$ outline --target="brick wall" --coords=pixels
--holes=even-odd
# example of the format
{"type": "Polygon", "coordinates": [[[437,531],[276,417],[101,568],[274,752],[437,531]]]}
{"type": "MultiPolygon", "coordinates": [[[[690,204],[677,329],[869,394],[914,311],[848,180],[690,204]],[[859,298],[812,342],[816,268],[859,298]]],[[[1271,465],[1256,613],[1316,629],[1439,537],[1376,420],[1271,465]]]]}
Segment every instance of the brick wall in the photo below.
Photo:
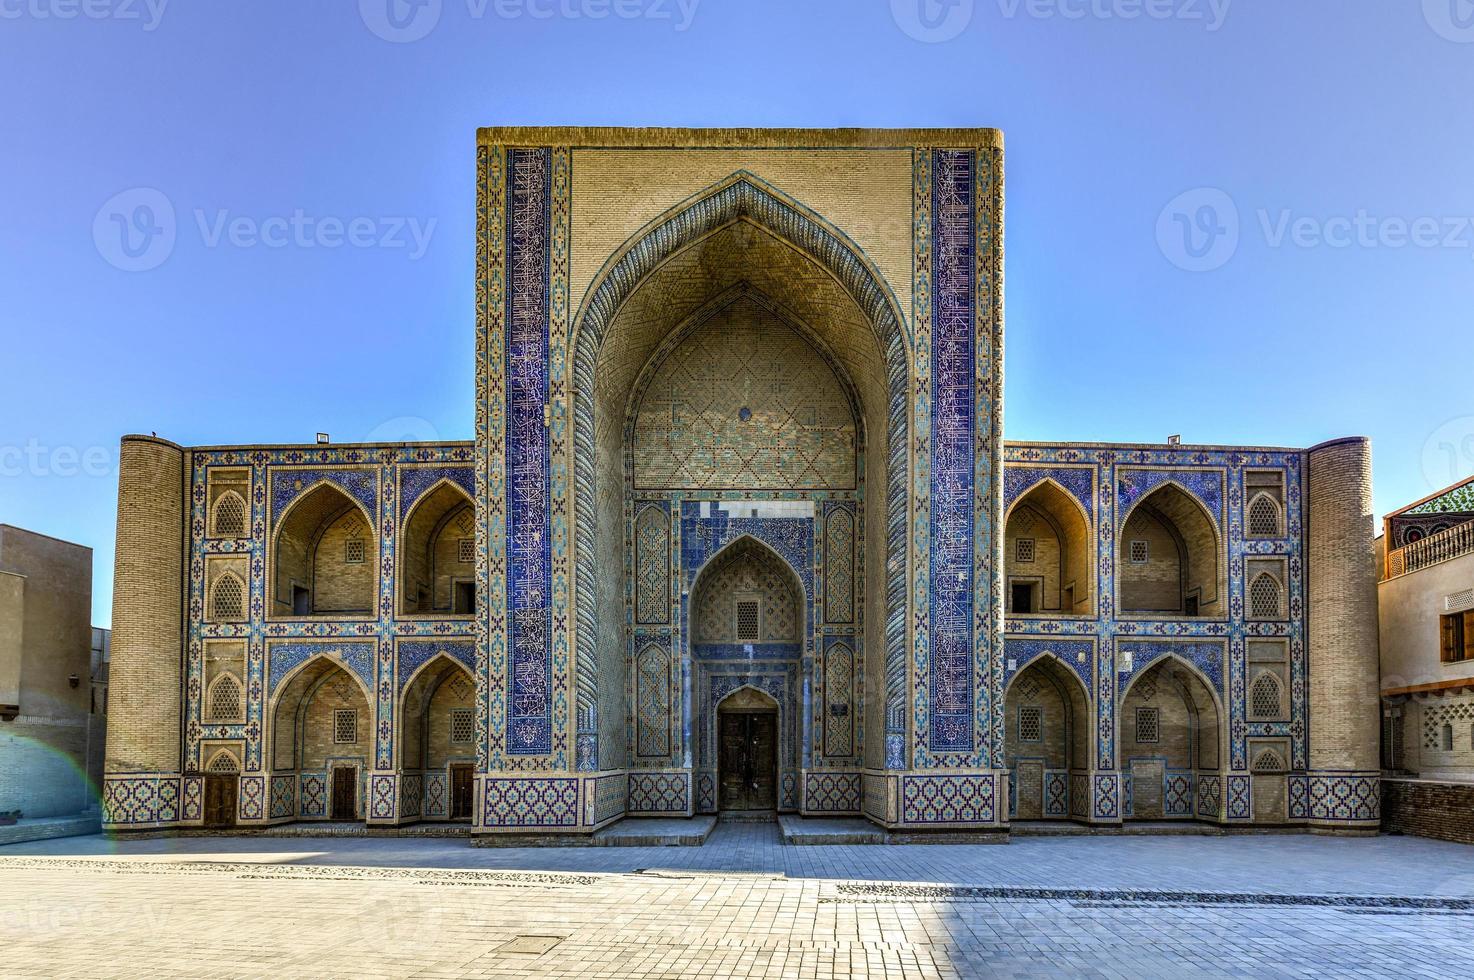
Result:
{"type": "Polygon", "coordinates": [[[1474,783],[1460,783],[1386,778],[1382,782],[1382,831],[1474,844],[1474,783]]]}

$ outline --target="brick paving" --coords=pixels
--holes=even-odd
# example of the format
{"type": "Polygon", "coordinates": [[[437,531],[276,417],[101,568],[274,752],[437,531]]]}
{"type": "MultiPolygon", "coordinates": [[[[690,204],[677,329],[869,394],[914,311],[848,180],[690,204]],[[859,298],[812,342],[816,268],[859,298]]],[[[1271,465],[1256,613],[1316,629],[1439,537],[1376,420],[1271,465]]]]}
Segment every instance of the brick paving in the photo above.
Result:
{"type": "Polygon", "coordinates": [[[0,973],[7,976],[702,977],[753,976],[821,980],[844,977],[1085,976],[1105,977],[1474,975],[1474,847],[1410,838],[1340,839],[1306,836],[1020,838],[1008,846],[784,846],[772,825],[720,825],[704,847],[487,849],[453,839],[183,838],[113,842],[96,837],[0,846],[0,973]]]}

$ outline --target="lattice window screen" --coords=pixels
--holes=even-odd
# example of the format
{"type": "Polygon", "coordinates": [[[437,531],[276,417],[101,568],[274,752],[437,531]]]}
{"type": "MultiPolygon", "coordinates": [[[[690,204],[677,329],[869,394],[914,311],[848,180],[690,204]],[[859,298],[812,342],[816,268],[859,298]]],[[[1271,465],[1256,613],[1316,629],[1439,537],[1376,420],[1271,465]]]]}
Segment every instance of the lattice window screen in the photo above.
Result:
{"type": "Polygon", "coordinates": [[[760,603],[756,600],[738,600],[736,604],[735,627],[735,635],[738,641],[748,642],[760,640],[760,603]]]}
{"type": "Polygon", "coordinates": [[[213,721],[237,721],[241,715],[241,685],[233,675],[224,674],[211,686],[208,710],[208,718],[213,721]]]}
{"type": "Polygon", "coordinates": [[[244,501],[235,491],[226,491],[216,502],[214,510],[214,535],[222,537],[240,537],[246,534],[247,515],[244,501]]]}
{"type": "Polygon", "coordinates": [[[1250,614],[1253,618],[1264,619],[1277,618],[1280,614],[1280,587],[1278,581],[1271,575],[1264,573],[1255,578],[1250,588],[1250,614]]]}
{"type": "Polygon", "coordinates": [[[1248,515],[1248,534],[1254,537],[1274,537],[1279,535],[1279,513],[1277,505],[1266,495],[1261,494],[1254,499],[1250,505],[1248,515]]]}
{"type": "Polygon", "coordinates": [[[475,542],[474,538],[459,538],[457,541],[457,558],[458,562],[468,564],[474,563],[475,557],[475,542]]]}
{"type": "Polygon", "coordinates": [[[1037,547],[1037,540],[1032,538],[1018,538],[1016,542],[1016,561],[1020,563],[1032,563],[1036,561],[1037,547]]]}
{"type": "Polygon", "coordinates": [[[1257,677],[1251,688],[1250,709],[1253,715],[1263,718],[1277,718],[1281,712],[1281,686],[1279,680],[1272,674],[1264,672],[1257,677]]]}
{"type": "Polygon", "coordinates": [[[1286,768],[1282,756],[1272,748],[1265,748],[1256,754],[1251,767],[1251,771],[1257,773],[1273,773],[1282,771],[1286,768]]]}
{"type": "Polygon", "coordinates": [[[1129,548],[1129,558],[1132,563],[1141,564],[1148,562],[1150,557],[1148,541],[1140,539],[1135,539],[1130,541],[1129,548]]]}
{"type": "Polygon", "coordinates": [[[336,709],[334,713],[333,723],[334,742],[338,744],[351,744],[357,742],[357,712],[353,709],[336,709]]]}
{"type": "Polygon", "coordinates": [[[232,620],[244,618],[244,586],[240,579],[231,573],[225,573],[216,582],[212,595],[210,618],[216,620],[232,620]]]}
{"type": "Polygon", "coordinates": [[[1034,705],[1025,705],[1019,707],[1018,724],[1018,737],[1021,742],[1042,742],[1043,712],[1042,707],[1034,705]]]}
{"type": "Polygon", "coordinates": [[[364,562],[366,550],[364,540],[360,538],[350,538],[345,543],[345,562],[351,564],[356,564],[364,562]]]}
{"type": "Polygon", "coordinates": [[[1159,709],[1155,707],[1138,707],[1136,711],[1136,742],[1141,743],[1157,743],[1160,739],[1160,720],[1159,709]]]}
{"type": "Polygon", "coordinates": [[[212,758],[207,768],[208,772],[220,774],[230,774],[239,772],[239,765],[234,755],[228,751],[220,751],[212,758]]]}
{"type": "Polygon", "coordinates": [[[459,708],[451,710],[450,739],[452,743],[468,743],[473,740],[474,726],[474,714],[472,709],[459,708]]]}

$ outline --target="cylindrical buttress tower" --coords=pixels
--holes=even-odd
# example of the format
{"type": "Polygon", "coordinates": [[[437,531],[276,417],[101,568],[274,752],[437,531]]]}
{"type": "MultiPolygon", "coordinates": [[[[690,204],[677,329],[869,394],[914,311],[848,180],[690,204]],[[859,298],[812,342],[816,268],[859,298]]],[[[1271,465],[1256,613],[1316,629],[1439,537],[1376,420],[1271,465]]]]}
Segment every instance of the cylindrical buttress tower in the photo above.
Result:
{"type": "Polygon", "coordinates": [[[1370,442],[1357,436],[1322,444],[1308,451],[1307,522],[1309,737],[1309,768],[1305,799],[1311,827],[1330,832],[1363,832],[1376,829],[1380,821],[1380,795],[1377,584],[1370,442]]]}
{"type": "Polygon", "coordinates": [[[128,436],[121,441],[105,785],[105,823],[119,827],[166,823],[178,819],[181,766],[181,710],[187,519],[184,451],[172,443],[148,437],[128,436]]]}

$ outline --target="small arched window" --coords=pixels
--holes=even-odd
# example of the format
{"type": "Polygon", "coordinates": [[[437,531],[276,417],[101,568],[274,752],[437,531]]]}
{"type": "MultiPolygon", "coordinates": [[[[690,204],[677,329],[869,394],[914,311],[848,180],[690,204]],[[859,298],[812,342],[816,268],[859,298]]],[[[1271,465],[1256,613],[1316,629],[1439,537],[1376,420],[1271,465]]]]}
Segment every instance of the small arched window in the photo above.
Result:
{"type": "Polygon", "coordinates": [[[1250,709],[1252,714],[1260,718],[1278,718],[1281,713],[1281,684],[1276,676],[1266,671],[1259,674],[1253,683],[1250,695],[1250,709]]]}
{"type": "Polygon", "coordinates": [[[217,678],[210,688],[207,706],[207,719],[211,721],[224,722],[239,721],[242,715],[241,704],[242,686],[233,674],[226,673],[217,678]]]}
{"type": "Polygon", "coordinates": [[[247,510],[244,499],[233,490],[227,490],[217,499],[213,507],[212,518],[213,534],[218,537],[244,537],[247,533],[247,510]]]}
{"type": "Polygon", "coordinates": [[[212,757],[206,768],[207,772],[218,774],[231,774],[240,772],[239,763],[233,753],[227,750],[221,750],[212,757]]]}
{"type": "Polygon", "coordinates": [[[1278,581],[1268,572],[1259,574],[1253,581],[1250,588],[1250,617],[1257,619],[1274,619],[1280,617],[1280,586],[1278,581]]]}
{"type": "Polygon", "coordinates": [[[225,572],[217,580],[212,591],[208,618],[218,621],[240,620],[244,618],[245,604],[245,584],[232,572],[225,572]]]}
{"type": "Polygon", "coordinates": [[[1279,507],[1270,496],[1261,493],[1254,498],[1249,507],[1247,520],[1248,532],[1251,537],[1277,537],[1280,533],[1280,518],[1279,507]]]}
{"type": "Polygon", "coordinates": [[[1282,756],[1275,749],[1266,747],[1259,751],[1255,756],[1250,770],[1255,773],[1274,773],[1283,771],[1286,767],[1282,756]]]}

